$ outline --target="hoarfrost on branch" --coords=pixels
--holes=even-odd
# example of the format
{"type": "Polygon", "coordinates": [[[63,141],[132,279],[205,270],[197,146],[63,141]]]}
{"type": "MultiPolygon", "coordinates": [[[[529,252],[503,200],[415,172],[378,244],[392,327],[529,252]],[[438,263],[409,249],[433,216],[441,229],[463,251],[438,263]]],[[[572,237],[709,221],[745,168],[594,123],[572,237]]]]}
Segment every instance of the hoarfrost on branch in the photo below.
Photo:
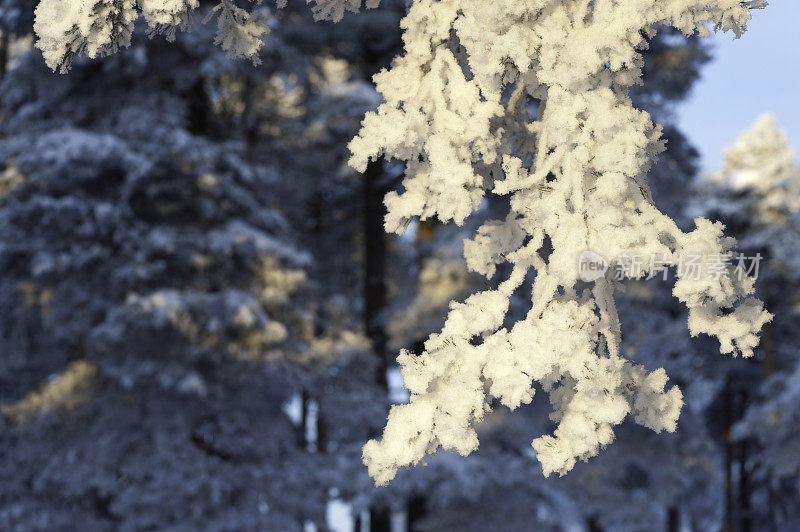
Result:
{"type": "MultiPolygon", "coordinates": [[[[135,21],[141,13],[148,27],[150,35],[163,34],[170,40],[174,40],[177,30],[188,30],[193,21],[192,12],[200,6],[199,0],[40,0],[36,8],[34,31],[37,37],[36,46],[42,51],[46,64],[54,70],[68,71],[75,56],[85,55],[91,58],[108,55],[130,45],[135,21]]],[[[236,6],[234,0],[219,0],[204,21],[216,16],[218,29],[215,41],[233,58],[247,58],[259,65],[258,53],[265,43],[265,38],[269,31],[269,12],[261,6],[263,0],[250,0],[255,9],[249,10],[236,6]]],[[[315,0],[312,9],[315,19],[339,22],[346,11],[359,11],[363,0],[315,0]]],[[[366,8],[376,8],[381,0],[365,0],[366,8]]],[[[277,0],[276,5],[279,9],[286,6],[286,0],[277,0]]]]}
{"type": "MultiPolygon", "coordinates": [[[[548,392],[558,426],[553,433],[532,440],[545,475],[570,471],[578,459],[589,459],[614,439],[613,428],[631,414],[637,422],[658,432],[675,430],[683,398],[678,387],[668,387],[664,369],[650,371],[620,356],[620,325],[614,302],[615,282],[607,275],[587,284],[580,280],[578,266],[581,251],[594,250],[608,263],[621,256],[654,256],[667,265],[676,265],[683,254],[702,258],[692,276],[679,273],[672,293],[689,308],[689,333],[717,336],[721,352],[752,356],[761,326],[772,317],[752,295],[754,281],[729,269],[728,275],[710,275],[713,261],[731,254],[734,239],[724,237],[722,225],[698,217],[694,231],[684,232],[654,205],[645,176],[653,160],[664,148],[660,127],[631,103],[627,89],[641,80],[641,51],[660,25],[672,25],[686,34],[709,35],[707,26],[741,35],[753,9],[766,5],[762,2],[687,0],[502,0],[490,3],[468,0],[415,0],[403,22],[405,53],[374,79],[386,102],[365,117],[360,133],[351,143],[351,165],[363,171],[369,159],[384,156],[407,162],[402,192],[387,194],[386,230],[400,232],[413,216],[461,223],[482,205],[486,191],[509,197],[510,209],[505,219],[485,223],[473,239],[464,241],[464,254],[469,268],[492,279],[500,262],[511,263],[511,273],[494,288],[477,293],[460,303],[453,303],[441,332],[430,336],[420,356],[403,351],[398,358],[411,402],[392,407],[382,439],[366,443],[363,458],[377,484],[389,483],[400,467],[418,464],[441,448],[467,455],[479,446],[476,429],[495,398],[511,409],[532,401],[535,382],[548,392]],[[530,312],[507,329],[503,327],[510,297],[534,270],[530,312]]],[[[652,266],[644,263],[639,275],[648,275],[652,266]]]]}

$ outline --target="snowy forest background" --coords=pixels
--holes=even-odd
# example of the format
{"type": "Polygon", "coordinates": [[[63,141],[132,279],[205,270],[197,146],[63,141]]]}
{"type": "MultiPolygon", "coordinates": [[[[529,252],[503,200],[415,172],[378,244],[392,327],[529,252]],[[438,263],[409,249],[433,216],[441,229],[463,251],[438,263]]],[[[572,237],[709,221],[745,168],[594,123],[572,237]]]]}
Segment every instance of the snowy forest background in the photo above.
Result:
{"type": "Polygon", "coordinates": [[[430,333],[440,329],[448,303],[474,292],[483,282],[466,271],[461,241],[497,209],[490,201],[462,227],[413,221],[402,237],[385,234],[383,195],[398,186],[404,168],[393,161],[372,162],[362,176],[346,166],[348,144],[364,113],[381,102],[369,79],[399,53],[403,2],[388,2],[335,24],[315,22],[303,2],[276,12],[260,66],[228,59],[213,43],[213,28],[199,24],[172,43],[138,34],[130,48],[102,60],[76,59],[67,76],[52,73],[32,46],[33,2],[0,0],[0,485],[0,530],[368,530],[377,531],[592,530],[797,530],[800,526],[800,342],[797,329],[800,276],[800,168],[777,118],[762,117],[725,155],[721,171],[709,177],[698,172],[697,153],[675,124],[673,107],[686,97],[711,57],[707,44],[666,30],[645,51],[644,83],[632,97],[665,126],[668,147],[649,177],[656,204],[685,228],[699,215],[723,221],[745,255],[763,255],[756,290],[774,316],[753,359],[719,356],[716,339],[689,337],[685,311],[662,280],[631,281],[619,301],[626,356],[651,368],[663,367],[685,395],[677,433],[664,435],[627,422],[619,428],[615,444],[561,478],[544,478],[530,446],[530,435],[552,430],[549,405],[540,400],[513,413],[497,407],[481,426],[481,448],[468,458],[442,453],[423,467],[401,472],[389,487],[375,488],[361,461],[361,446],[382,429],[389,404],[405,400],[394,358],[401,347],[417,351],[430,333]]]}

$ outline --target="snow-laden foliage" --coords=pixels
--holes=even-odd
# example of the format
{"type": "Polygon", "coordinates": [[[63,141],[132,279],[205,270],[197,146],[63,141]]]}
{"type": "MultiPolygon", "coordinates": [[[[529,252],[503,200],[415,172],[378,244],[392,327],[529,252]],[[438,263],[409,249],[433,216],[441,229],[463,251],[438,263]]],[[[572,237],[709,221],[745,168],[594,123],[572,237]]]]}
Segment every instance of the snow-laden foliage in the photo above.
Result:
{"type": "Polygon", "coordinates": [[[251,13],[228,2],[222,2],[209,12],[207,19],[218,13],[217,18],[217,30],[216,37],[214,42],[222,47],[226,51],[228,56],[234,58],[250,58],[256,64],[261,64],[257,54],[264,43],[263,38],[269,31],[267,24],[267,18],[256,13],[251,13]]]}
{"type": "MultiPolygon", "coordinates": [[[[766,450],[757,457],[758,466],[766,469],[773,478],[785,478],[797,482],[797,475],[800,470],[800,412],[797,407],[800,402],[800,366],[794,372],[778,375],[769,381],[764,391],[769,390],[767,399],[750,407],[743,419],[736,424],[733,431],[733,437],[739,440],[751,438],[758,442],[766,450]]],[[[800,487],[796,483],[794,489],[800,487]]]]}
{"type": "Polygon", "coordinates": [[[315,2],[312,8],[315,19],[320,20],[331,20],[338,23],[343,17],[346,11],[354,12],[358,12],[364,3],[366,8],[372,9],[379,6],[381,0],[307,0],[307,3],[315,2]]]}
{"type": "Polygon", "coordinates": [[[103,56],[114,52],[121,47],[126,47],[130,45],[134,22],[138,15],[135,0],[108,1],[104,0],[44,0],[37,6],[34,29],[38,37],[37,46],[42,52],[46,63],[53,69],[60,68],[64,72],[69,69],[73,57],[77,54],[85,54],[89,57],[103,56]]]}
{"type": "Polygon", "coordinates": [[[361,225],[360,187],[353,171],[338,164],[366,109],[378,104],[356,60],[380,50],[362,26],[391,36],[400,18],[371,13],[334,24],[315,24],[306,6],[297,7],[305,16],[288,16],[274,29],[262,68],[226,61],[222,50],[212,44],[215,24],[197,25],[173,43],[145,38],[145,24],[137,23],[131,50],[103,62],[75,61],[71,76],[53,76],[36,53],[25,54],[2,77],[0,162],[0,447],[10,459],[0,474],[0,529],[147,529],[178,522],[189,528],[300,531],[308,520],[323,528],[329,486],[345,490],[357,479],[369,480],[359,457],[367,426],[378,426],[386,412],[383,389],[373,383],[376,361],[360,329],[358,267],[353,261],[361,225]],[[281,406],[304,389],[317,406],[318,448],[337,452],[312,454],[299,440],[299,421],[286,415],[281,406]],[[308,78],[317,61],[344,47],[347,76],[320,75],[313,91],[308,78]],[[242,120],[217,114],[216,107],[230,84],[244,85],[242,120]],[[317,211],[325,226],[310,237],[307,226],[317,211]],[[273,106],[283,92],[289,106],[273,106]],[[92,363],[92,367],[70,365],[72,360],[92,363]]]}
{"type": "Polygon", "coordinates": [[[689,308],[689,332],[717,336],[722,352],[752,356],[761,326],[771,318],[759,301],[749,297],[754,283],[726,264],[721,275],[712,275],[715,259],[729,259],[734,240],[723,236],[721,225],[697,218],[695,231],[685,232],[654,206],[645,176],[654,158],[662,151],[661,129],[631,103],[627,89],[640,81],[640,50],[659,25],[672,25],[686,34],[708,35],[707,25],[741,35],[753,9],[765,2],[689,0],[632,1],[542,0],[485,2],[416,0],[403,21],[405,53],[374,79],[386,102],[365,117],[360,134],[351,144],[351,165],[362,171],[371,157],[386,156],[406,161],[405,191],[387,195],[386,230],[400,232],[414,216],[460,223],[481,207],[486,191],[509,196],[510,210],[505,219],[488,222],[463,247],[469,268],[492,279],[500,263],[510,263],[510,273],[493,288],[474,294],[462,303],[453,303],[441,333],[430,336],[420,356],[403,351],[398,358],[412,401],[392,407],[382,441],[372,440],[364,448],[364,460],[378,485],[391,481],[399,467],[417,464],[440,448],[467,455],[478,447],[476,427],[495,398],[511,409],[532,401],[536,381],[549,393],[558,427],[553,434],[534,439],[533,446],[546,474],[568,472],[578,459],[588,459],[614,439],[613,427],[632,414],[637,422],[656,431],[674,431],[683,400],[677,387],[664,388],[668,379],[663,369],[649,372],[620,355],[620,326],[614,302],[613,268],[589,284],[579,278],[579,256],[589,249],[611,265],[625,256],[645,257],[635,278],[677,265],[674,295],[689,308]],[[534,271],[530,312],[508,328],[503,327],[510,297],[534,271]],[[681,266],[688,256],[698,258],[692,270],[681,266]]]}
{"type": "MultiPolygon", "coordinates": [[[[165,34],[168,40],[174,40],[177,30],[187,30],[193,22],[192,14],[200,5],[199,0],[40,0],[36,8],[34,30],[38,38],[36,45],[42,52],[47,65],[54,70],[68,71],[75,55],[85,55],[91,58],[108,55],[130,45],[134,22],[141,13],[149,29],[149,35],[165,34]]],[[[261,6],[262,0],[250,0],[255,5],[251,11],[237,6],[233,0],[220,0],[209,12],[204,22],[217,17],[217,32],[215,40],[232,58],[247,58],[260,65],[258,55],[270,30],[268,11],[261,6]]],[[[314,0],[312,11],[316,20],[340,21],[346,11],[358,12],[364,2],[367,8],[377,8],[381,0],[314,0]]],[[[286,6],[286,0],[277,0],[276,5],[281,8],[286,6]]]]}
{"type": "MultiPolygon", "coordinates": [[[[85,55],[91,58],[111,54],[124,47],[130,46],[133,27],[140,11],[148,26],[150,35],[164,33],[169,40],[174,40],[177,30],[187,30],[192,22],[192,11],[199,7],[200,0],[89,0],[41,0],[36,8],[34,30],[38,38],[36,45],[42,52],[47,66],[67,72],[75,55],[85,55]]],[[[229,0],[221,0],[211,11],[208,17],[217,16],[218,31],[215,42],[233,57],[246,57],[257,61],[257,54],[263,43],[263,36],[270,31],[265,17],[256,12],[252,13],[236,6],[229,0]]]]}

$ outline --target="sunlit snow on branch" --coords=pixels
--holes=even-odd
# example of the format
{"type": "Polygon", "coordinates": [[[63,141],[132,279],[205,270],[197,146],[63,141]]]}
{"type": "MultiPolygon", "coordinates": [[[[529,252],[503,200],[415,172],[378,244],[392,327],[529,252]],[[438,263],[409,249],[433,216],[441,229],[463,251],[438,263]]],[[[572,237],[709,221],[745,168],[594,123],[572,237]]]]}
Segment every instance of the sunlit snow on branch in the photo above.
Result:
{"type": "MultiPolygon", "coordinates": [[[[532,401],[535,382],[550,394],[556,431],[532,441],[545,475],[570,471],[578,459],[589,459],[615,438],[613,428],[631,414],[635,421],[656,431],[675,431],[683,394],[668,382],[663,368],[651,372],[621,356],[620,325],[614,302],[615,281],[609,273],[587,283],[580,280],[577,266],[582,250],[596,250],[607,263],[623,255],[664,256],[674,265],[680,256],[697,256],[701,272],[710,269],[712,257],[730,256],[734,240],[723,235],[723,226],[698,217],[695,230],[686,233],[654,206],[645,174],[664,147],[660,127],[630,101],[627,88],[641,82],[641,50],[660,24],[672,25],[686,34],[709,35],[707,26],[741,35],[758,2],[691,0],[594,1],[582,0],[502,0],[490,3],[467,0],[415,0],[403,22],[405,53],[374,78],[386,102],[365,117],[359,136],[351,142],[351,165],[363,171],[368,160],[383,156],[407,162],[403,191],[387,195],[386,230],[400,232],[413,216],[461,223],[481,206],[486,191],[510,197],[510,210],[505,219],[485,223],[463,249],[469,268],[491,279],[502,261],[513,266],[498,286],[453,303],[441,332],[430,336],[419,355],[403,351],[398,358],[411,403],[392,407],[382,439],[366,443],[362,456],[377,484],[389,483],[400,467],[418,464],[441,448],[467,455],[478,447],[477,426],[495,398],[512,409],[532,401]],[[503,327],[511,296],[530,275],[534,271],[530,312],[507,329],[503,327]],[[539,112],[532,120],[529,113],[531,101],[539,112]]],[[[748,297],[753,291],[753,279],[736,277],[729,264],[726,276],[678,276],[672,293],[689,308],[689,333],[717,336],[721,352],[752,356],[761,326],[771,318],[760,301],[748,297]]]]}
{"type": "MultiPolygon", "coordinates": [[[[193,22],[193,13],[200,5],[200,0],[40,0],[36,8],[34,31],[37,37],[36,46],[42,51],[46,64],[54,70],[68,71],[75,56],[101,57],[130,46],[134,23],[140,11],[147,25],[149,36],[164,34],[169,41],[175,40],[176,32],[188,30],[193,22]]],[[[269,11],[262,5],[262,0],[249,0],[253,7],[249,10],[237,6],[233,0],[219,0],[202,22],[207,22],[215,16],[217,20],[217,32],[215,40],[232,58],[247,58],[260,65],[258,54],[265,44],[265,38],[269,31],[269,11]]],[[[377,8],[381,0],[313,0],[312,12],[316,20],[340,21],[346,11],[358,12],[364,3],[366,8],[377,8]]],[[[286,7],[286,0],[277,0],[275,4],[278,9],[286,7]]]]}
{"type": "MultiPolygon", "coordinates": [[[[149,36],[164,34],[168,40],[173,41],[178,30],[188,30],[193,22],[193,13],[200,5],[199,0],[99,0],[41,0],[36,8],[34,30],[37,37],[36,46],[42,51],[46,64],[54,70],[68,71],[75,56],[85,55],[91,58],[108,55],[130,45],[135,21],[141,13],[147,25],[149,36]]],[[[252,12],[238,7],[229,0],[221,0],[209,13],[206,21],[213,16],[217,17],[218,30],[215,41],[232,57],[245,57],[258,63],[258,53],[264,43],[264,37],[269,31],[266,13],[258,9],[258,1],[252,12]]]]}

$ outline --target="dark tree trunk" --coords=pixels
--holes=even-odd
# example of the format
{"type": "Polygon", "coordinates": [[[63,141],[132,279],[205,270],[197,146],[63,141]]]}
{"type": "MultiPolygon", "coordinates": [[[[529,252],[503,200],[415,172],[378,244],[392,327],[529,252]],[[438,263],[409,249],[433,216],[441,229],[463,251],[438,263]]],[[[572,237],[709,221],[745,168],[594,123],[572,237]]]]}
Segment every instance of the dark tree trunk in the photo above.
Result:
{"type": "Polygon", "coordinates": [[[724,526],[725,532],[734,532],[735,528],[734,522],[733,493],[733,481],[732,477],[733,463],[733,452],[731,440],[732,410],[731,384],[730,380],[726,383],[723,393],[723,405],[724,427],[723,431],[724,449],[724,473],[725,477],[724,486],[725,513],[724,526]]]}
{"type": "Polygon", "coordinates": [[[363,219],[364,247],[364,284],[363,288],[364,310],[364,327],[378,361],[375,378],[376,383],[386,387],[387,356],[386,351],[387,335],[380,321],[380,313],[385,308],[387,300],[386,287],[386,234],[384,228],[384,212],[383,199],[387,189],[381,183],[383,175],[383,161],[379,160],[369,163],[363,177],[363,196],[364,214],[363,219]]]}
{"type": "Polygon", "coordinates": [[[389,507],[378,507],[370,509],[370,532],[391,532],[391,513],[389,507]]]}
{"type": "Polygon", "coordinates": [[[426,497],[417,495],[419,496],[412,497],[408,502],[407,509],[407,528],[408,532],[415,532],[420,521],[427,514],[427,501],[426,497]]]}
{"type": "Polygon", "coordinates": [[[754,377],[751,372],[746,376],[741,376],[739,382],[734,378],[729,377],[723,392],[725,483],[725,512],[724,531],[729,532],[750,532],[752,528],[751,500],[751,484],[747,465],[748,443],[743,440],[737,442],[733,441],[731,430],[734,423],[743,417],[747,406],[748,393],[747,389],[748,383],[754,377]]]}
{"type": "Polygon", "coordinates": [[[0,78],[4,77],[7,69],[8,53],[8,35],[3,33],[0,37],[0,78]]]}
{"type": "MultiPolygon", "coordinates": [[[[387,302],[386,285],[386,255],[387,251],[386,238],[383,221],[384,215],[383,199],[386,192],[385,187],[381,183],[383,175],[383,161],[379,160],[368,164],[363,176],[362,192],[363,196],[364,273],[363,299],[364,303],[364,327],[377,359],[374,381],[388,391],[388,385],[386,373],[388,366],[386,349],[387,336],[380,320],[380,314],[385,307],[387,302]]],[[[372,507],[370,511],[370,532],[390,532],[390,511],[388,507],[372,507]]],[[[371,435],[377,434],[377,429],[373,428],[371,435]]]]}
{"type": "Polygon", "coordinates": [[[298,447],[302,449],[306,449],[308,444],[306,433],[306,428],[308,421],[308,414],[309,394],[304,388],[301,393],[301,416],[298,427],[297,436],[298,447]]]}
{"type": "MultiPolygon", "coordinates": [[[[762,331],[761,348],[764,354],[763,369],[763,378],[766,379],[770,377],[774,373],[775,369],[774,342],[773,337],[773,322],[770,321],[764,324],[762,331]]],[[[769,299],[765,303],[765,309],[772,312],[773,305],[769,299]]]]}
{"type": "Polygon", "coordinates": [[[316,425],[317,431],[316,444],[316,451],[319,453],[325,453],[327,448],[327,425],[323,416],[321,412],[321,407],[322,406],[318,405],[317,412],[316,425]]]}
{"type": "Polygon", "coordinates": [[[680,516],[678,508],[675,506],[670,506],[667,511],[667,532],[678,532],[680,523],[680,516]]]}
{"type": "Polygon", "coordinates": [[[603,532],[602,528],[599,524],[596,517],[591,517],[588,522],[588,532],[603,532]]]}
{"type": "Polygon", "coordinates": [[[212,129],[211,119],[209,110],[211,107],[203,78],[199,78],[191,87],[182,94],[187,103],[188,112],[187,121],[187,130],[192,133],[198,135],[206,135],[213,138],[216,138],[212,129]]]}
{"type": "MultiPolygon", "coordinates": [[[[751,532],[751,525],[750,490],[749,473],[747,467],[747,442],[743,440],[738,443],[739,486],[739,498],[738,496],[739,512],[740,532],[751,532]]],[[[741,418],[747,405],[747,392],[743,390],[738,394],[739,400],[739,418],[741,418]]]]}

